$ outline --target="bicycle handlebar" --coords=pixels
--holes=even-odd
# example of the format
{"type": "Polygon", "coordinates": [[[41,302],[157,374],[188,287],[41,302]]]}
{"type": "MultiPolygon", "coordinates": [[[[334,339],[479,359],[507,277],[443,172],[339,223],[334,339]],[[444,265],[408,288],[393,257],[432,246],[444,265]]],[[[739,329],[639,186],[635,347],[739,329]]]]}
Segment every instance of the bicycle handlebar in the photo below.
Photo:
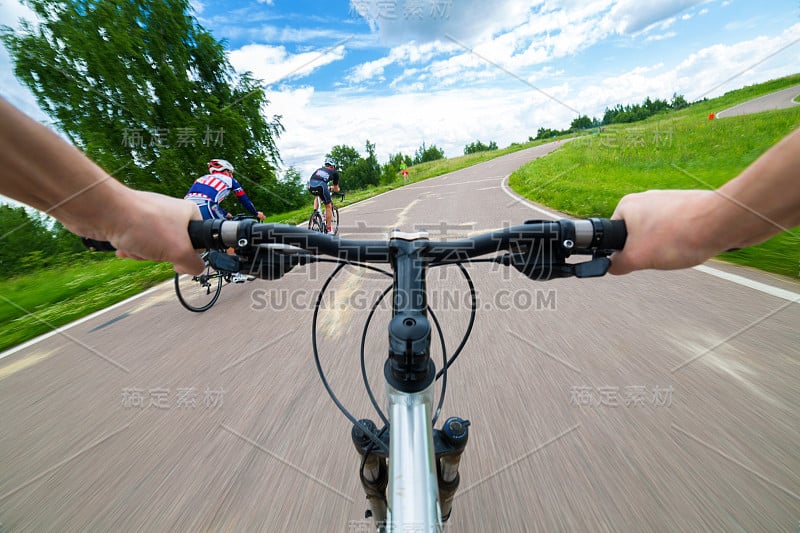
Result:
{"type": "MultiPolygon", "coordinates": [[[[510,252],[493,258],[496,262],[514,267],[532,279],[547,279],[566,276],[591,277],[604,275],[611,264],[607,258],[611,251],[623,249],[627,236],[625,221],[594,218],[581,220],[527,221],[521,225],[509,227],[454,241],[428,240],[427,232],[407,233],[394,230],[387,240],[362,240],[344,239],[299,227],[272,223],[259,223],[251,219],[240,221],[216,220],[190,221],[188,231],[194,248],[218,250],[234,247],[244,262],[237,269],[235,264],[218,265],[222,270],[238,271],[248,267],[250,273],[266,279],[277,279],[297,265],[316,261],[321,254],[352,263],[389,263],[397,249],[392,242],[411,241],[419,259],[429,263],[442,264],[459,263],[494,252],[510,252]],[[564,259],[573,254],[593,255],[593,261],[568,265],[564,259]]],[[[111,244],[83,238],[83,244],[93,251],[113,251],[111,244]]]]}
{"type": "Polygon", "coordinates": [[[627,235],[624,221],[593,218],[584,220],[528,221],[521,225],[502,229],[455,241],[429,241],[425,233],[409,234],[397,231],[392,232],[388,240],[362,240],[344,239],[298,227],[278,224],[260,224],[249,221],[239,222],[212,220],[190,222],[189,232],[193,245],[198,248],[220,249],[232,246],[245,253],[261,245],[288,245],[296,249],[283,248],[281,253],[297,253],[302,251],[312,255],[325,255],[351,262],[370,263],[385,263],[390,261],[392,239],[417,241],[422,260],[443,264],[462,262],[475,257],[501,251],[528,253],[542,249],[545,244],[560,251],[558,255],[566,257],[573,253],[582,254],[595,254],[599,252],[623,249],[627,235]]]}

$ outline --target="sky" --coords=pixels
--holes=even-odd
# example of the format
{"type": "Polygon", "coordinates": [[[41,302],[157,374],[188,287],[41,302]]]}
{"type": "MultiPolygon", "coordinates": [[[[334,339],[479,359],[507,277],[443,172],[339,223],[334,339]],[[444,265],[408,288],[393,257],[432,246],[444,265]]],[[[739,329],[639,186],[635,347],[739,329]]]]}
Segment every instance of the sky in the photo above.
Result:
{"type": "MultiPolygon", "coordinates": [[[[334,145],[349,145],[365,155],[365,141],[374,143],[381,164],[396,152],[412,155],[422,143],[439,146],[448,157],[462,155],[465,145],[478,140],[503,147],[535,136],[538,128],[566,129],[578,115],[601,118],[606,107],[643,102],[646,96],[670,100],[675,92],[692,101],[800,71],[800,0],[429,0],[191,0],[195,18],[226,46],[232,67],[261,79],[268,99],[267,116],[280,115],[286,130],[277,142],[285,167],[294,166],[304,175],[310,175],[334,145]]],[[[3,96],[37,120],[50,124],[29,91],[14,78],[8,53],[0,46],[0,84],[3,96]]],[[[9,25],[31,13],[18,0],[0,0],[0,20],[9,25]]],[[[236,154],[220,153],[219,157],[236,160],[236,154]]]]}

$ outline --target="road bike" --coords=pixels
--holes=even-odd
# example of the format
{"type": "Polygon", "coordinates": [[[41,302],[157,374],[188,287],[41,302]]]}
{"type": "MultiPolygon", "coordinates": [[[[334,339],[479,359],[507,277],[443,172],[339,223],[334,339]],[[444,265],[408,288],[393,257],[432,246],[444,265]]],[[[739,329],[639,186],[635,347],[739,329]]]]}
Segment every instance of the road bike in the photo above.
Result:
{"type": "MultiPolygon", "coordinates": [[[[327,227],[325,223],[325,206],[320,198],[317,208],[312,211],[308,223],[308,229],[322,233],[327,233],[327,227]]],[[[331,201],[332,217],[331,226],[333,235],[338,235],[339,227],[339,212],[337,207],[331,201]]],[[[339,196],[341,201],[343,202],[345,197],[345,192],[342,191],[338,192],[332,192],[330,196],[339,196]]]]}
{"type": "Polygon", "coordinates": [[[263,279],[277,280],[295,267],[316,262],[339,263],[320,289],[312,319],[312,348],[317,370],[328,395],[351,423],[351,437],[360,459],[359,477],[367,499],[366,517],[372,517],[379,532],[441,531],[452,513],[452,504],[461,479],[460,460],[468,442],[470,422],[458,417],[448,418],[439,430],[435,428],[445,397],[448,371],[467,343],[476,316],[477,300],[474,285],[465,264],[488,262],[513,267],[529,279],[541,281],[566,277],[590,278],[605,275],[610,265],[610,251],[622,249],[627,236],[624,222],[596,218],[584,220],[533,221],[460,240],[432,242],[426,232],[406,233],[394,230],[387,240],[349,240],[299,227],[246,221],[234,222],[214,220],[190,223],[189,234],[195,247],[211,250],[208,260],[218,270],[244,272],[263,279]],[[373,304],[363,329],[361,344],[361,370],[367,393],[383,427],[368,419],[356,419],[338,400],[321,366],[317,342],[317,320],[323,295],[339,273],[347,264],[383,273],[393,281],[373,304]],[[457,265],[468,284],[471,300],[470,318],[464,336],[454,353],[448,357],[439,321],[427,302],[426,271],[445,265],[457,265]],[[388,356],[384,363],[386,410],[381,410],[368,380],[365,365],[365,346],[369,325],[381,301],[391,293],[392,316],[388,324],[388,356]],[[438,372],[431,358],[431,340],[434,326],[441,343],[443,362],[438,372]],[[591,259],[580,263],[566,262],[571,255],[591,255],[591,259]],[[434,408],[434,384],[441,381],[439,403],[434,408]],[[231,246],[235,248],[236,256],[217,252],[231,246]],[[378,268],[376,264],[388,264],[390,269],[378,268]]]}
{"type": "Polygon", "coordinates": [[[174,286],[177,298],[183,307],[190,311],[197,312],[203,312],[211,308],[219,298],[223,286],[233,283],[241,283],[254,280],[254,276],[249,276],[243,281],[234,281],[235,272],[220,270],[213,266],[210,259],[210,254],[223,252],[204,251],[201,256],[205,263],[204,271],[200,274],[195,276],[183,275],[176,273],[174,279],[174,286]]]}

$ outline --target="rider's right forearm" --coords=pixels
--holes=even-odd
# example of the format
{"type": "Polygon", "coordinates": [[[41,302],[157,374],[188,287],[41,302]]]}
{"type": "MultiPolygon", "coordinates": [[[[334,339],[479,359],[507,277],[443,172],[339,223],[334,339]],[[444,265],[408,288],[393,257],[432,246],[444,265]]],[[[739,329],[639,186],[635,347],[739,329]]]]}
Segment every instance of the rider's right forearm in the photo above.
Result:
{"type": "Polygon", "coordinates": [[[0,146],[4,147],[4,175],[0,183],[0,193],[51,215],[59,220],[72,231],[86,234],[118,209],[130,191],[52,131],[28,117],[0,97],[0,146]]]}
{"type": "Polygon", "coordinates": [[[709,242],[714,242],[719,250],[744,247],[760,243],[774,235],[800,225],[800,129],[792,133],[763,155],[737,177],[718,189],[716,194],[710,197],[706,227],[697,229],[707,234],[709,242]]]}

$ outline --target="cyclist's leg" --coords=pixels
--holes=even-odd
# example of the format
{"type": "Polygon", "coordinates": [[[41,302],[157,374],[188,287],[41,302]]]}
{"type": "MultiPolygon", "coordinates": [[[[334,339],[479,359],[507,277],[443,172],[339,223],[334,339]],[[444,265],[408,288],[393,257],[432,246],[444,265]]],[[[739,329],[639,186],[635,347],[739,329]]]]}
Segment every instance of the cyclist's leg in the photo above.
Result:
{"type": "Polygon", "coordinates": [[[332,228],[332,207],[331,209],[332,201],[331,193],[326,183],[322,187],[323,191],[323,195],[321,200],[325,203],[325,213],[326,219],[325,221],[328,232],[330,233],[332,228]]]}
{"type": "Polygon", "coordinates": [[[326,211],[326,221],[327,229],[328,233],[332,233],[333,229],[332,228],[333,217],[332,210],[332,203],[330,202],[325,205],[326,211]]]}

